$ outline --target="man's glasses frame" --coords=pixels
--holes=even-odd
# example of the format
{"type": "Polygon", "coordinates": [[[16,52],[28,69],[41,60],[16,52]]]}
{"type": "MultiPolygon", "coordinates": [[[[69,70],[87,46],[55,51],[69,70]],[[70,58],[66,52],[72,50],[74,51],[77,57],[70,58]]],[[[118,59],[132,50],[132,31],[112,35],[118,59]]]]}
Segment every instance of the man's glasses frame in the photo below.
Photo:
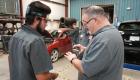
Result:
{"type": "Polygon", "coordinates": [[[96,18],[92,18],[87,21],[82,20],[82,24],[85,25],[86,25],[91,21],[96,18]]]}

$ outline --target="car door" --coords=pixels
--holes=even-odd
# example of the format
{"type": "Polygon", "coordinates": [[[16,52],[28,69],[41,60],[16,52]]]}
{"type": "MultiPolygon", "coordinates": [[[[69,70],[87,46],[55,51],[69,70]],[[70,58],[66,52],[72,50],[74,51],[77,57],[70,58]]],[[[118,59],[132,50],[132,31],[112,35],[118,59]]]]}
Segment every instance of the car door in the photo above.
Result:
{"type": "Polygon", "coordinates": [[[65,39],[65,44],[67,44],[65,48],[67,49],[65,49],[66,51],[66,52],[71,50],[72,48],[72,39],[71,38],[67,33],[65,39]]]}
{"type": "Polygon", "coordinates": [[[60,49],[62,53],[65,53],[67,50],[67,45],[66,34],[62,32],[61,34],[60,32],[59,39],[59,45],[61,46],[60,49]]]}

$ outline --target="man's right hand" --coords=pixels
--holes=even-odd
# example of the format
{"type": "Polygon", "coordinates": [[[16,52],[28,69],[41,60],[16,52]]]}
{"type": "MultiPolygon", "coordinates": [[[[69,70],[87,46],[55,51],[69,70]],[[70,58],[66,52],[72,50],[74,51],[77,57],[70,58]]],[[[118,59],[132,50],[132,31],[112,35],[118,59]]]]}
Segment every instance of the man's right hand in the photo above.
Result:
{"type": "Polygon", "coordinates": [[[72,47],[74,48],[79,48],[80,52],[78,53],[83,53],[86,48],[86,47],[80,44],[77,44],[72,47]]]}

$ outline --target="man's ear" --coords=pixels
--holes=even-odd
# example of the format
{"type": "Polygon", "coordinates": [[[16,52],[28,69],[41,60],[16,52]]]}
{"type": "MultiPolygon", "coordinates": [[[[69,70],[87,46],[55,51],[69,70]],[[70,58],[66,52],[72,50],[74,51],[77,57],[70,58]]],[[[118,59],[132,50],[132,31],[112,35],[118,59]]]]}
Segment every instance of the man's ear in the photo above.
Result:
{"type": "Polygon", "coordinates": [[[38,25],[40,21],[41,20],[37,17],[35,17],[34,20],[34,25],[38,25]]]}
{"type": "Polygon", "coordinates": [[[95,18],[93,19],[94,23],[97,21],[97,18],[95,18]]]}
{"type": "Polygon", "coordinates": [[[34,20],[34,22],[39,23],[41,19],[40,17],[35,17],[34,20]]]}
{"type": "Polygon", "coordinates": [[[94,19],[91,21],[94,25],[96,22],[96,20],[94,19]]]}
{"type": "Polygon", "coordinates": [[[40,21],[41,19],[41,17],[36,16],[35,19],[40,21]]]}

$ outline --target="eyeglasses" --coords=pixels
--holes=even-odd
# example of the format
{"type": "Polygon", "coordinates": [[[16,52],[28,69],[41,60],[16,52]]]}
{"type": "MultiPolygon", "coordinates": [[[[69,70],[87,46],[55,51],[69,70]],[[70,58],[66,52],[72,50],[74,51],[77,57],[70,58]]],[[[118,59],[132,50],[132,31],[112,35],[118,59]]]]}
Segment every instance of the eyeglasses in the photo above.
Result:
{"type": "Polygon", "coordinates": [[[92,18],[87,21],[82,20],[83,25],[86,25],[92,20],[96,18],[92,18]]]}

